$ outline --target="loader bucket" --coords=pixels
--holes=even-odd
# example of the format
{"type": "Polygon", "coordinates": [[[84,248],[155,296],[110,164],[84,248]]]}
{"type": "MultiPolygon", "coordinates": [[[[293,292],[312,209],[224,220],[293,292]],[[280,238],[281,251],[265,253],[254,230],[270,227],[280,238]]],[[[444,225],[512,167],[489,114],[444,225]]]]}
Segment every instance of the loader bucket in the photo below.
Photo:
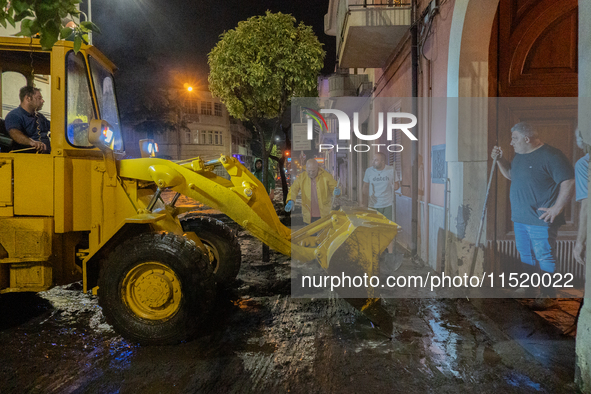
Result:
{"type": "MultiPolygon", "coordinates": [[[[343,208],[320,220],[292,233],[292,258],[303,262],[315,259],[329,275],[340,277],[366,277],[379,276],[379,264],[380,256],[398,233],[399,226],[395,223],[390,221],[383,215],[373,210],[358,208],[343,208]]],[[[365,287],[343,286],[336,290],[338,294],[363,314],[388,336],[392,336],[393,324],[392,317],[383,307],[375,287],[365,287]]]]}
{"type": "Polygon", "coordinates": [[[292,258],[301,261],[308,261],[316,259],[324,270],[331,275],[341,274],[343,272],[353,275],[377,275],[379,258],[381,254],[393,240],[398,230],[398,225],[390,221],[381,214],[374,210],[359,208],[344,208],[338,211],[334,211],[328,216],[293,233],[291,238],[292,246],[292,258]]]}

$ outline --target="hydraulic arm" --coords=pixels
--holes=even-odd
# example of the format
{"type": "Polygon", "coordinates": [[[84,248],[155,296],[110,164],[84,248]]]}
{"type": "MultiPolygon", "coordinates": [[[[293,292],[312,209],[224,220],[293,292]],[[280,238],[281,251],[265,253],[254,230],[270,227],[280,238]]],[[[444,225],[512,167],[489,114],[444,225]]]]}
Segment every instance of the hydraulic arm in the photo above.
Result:
{"type": "Polygon", "coordinates": [[[319,221],[292,233],[290,229],[281,223],[262,183],[235,158],[223,155],[218,159],[206,163],[200,158],[176,162],[154,158],[124,160],[120,162],[120,177],[155,182],[159,189],[169,188],[224,213],[268,246],[281,253],[302,261],[308,261],[316,259],[326,271],[337,269],[338,263],[330,263],[333,259],[340,263],[353,261],[369,275],[376,272],[379,256],[394,238],[399,227],[375,211],[361,208],[336,211],[319,221]],[[230,180],[216,175],[212,170],[217,166],[223,166],[230,176],[230,180]]]}

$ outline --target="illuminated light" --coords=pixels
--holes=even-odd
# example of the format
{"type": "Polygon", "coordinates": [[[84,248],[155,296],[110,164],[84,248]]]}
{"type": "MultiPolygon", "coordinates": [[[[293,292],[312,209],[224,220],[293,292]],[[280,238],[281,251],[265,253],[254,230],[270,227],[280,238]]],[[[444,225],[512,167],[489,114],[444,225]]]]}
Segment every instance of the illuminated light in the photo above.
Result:
{"type": "Polygon", "coordinates": [[[188,89],[187,90],[190,92],[194,89],[190,86],[186,88],[188,89]]]}
{"type": "Polygon", "coordinates": [[[154,149],[156,153],[159,153],[159,148],[157,143],[154,143],[154,149]]]}
{"type": "Polygon", "coordinates": [[[110,144],[112,140],[113,136],[113,131],[109,128],[108,127],[103,130],[103,135],[105,138],[105,142],[106,144],[110,144]]]}
{"type": "Polygon", "coordinates": [[[153,145],[154,144],[150,143],[148,145],[148,153],[151,155],[153,152],[153,145]]]}
{"type": "Polygon", "coordinates": [[[286,151],[285,154],[286,156],[290,156],[290,152],[288,151],[286,151]]]}

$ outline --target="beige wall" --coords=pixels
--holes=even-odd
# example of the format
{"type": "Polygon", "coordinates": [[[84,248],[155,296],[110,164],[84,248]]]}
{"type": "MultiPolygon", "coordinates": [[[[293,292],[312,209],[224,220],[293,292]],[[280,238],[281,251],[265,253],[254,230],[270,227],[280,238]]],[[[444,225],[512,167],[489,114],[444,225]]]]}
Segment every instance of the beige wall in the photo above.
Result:
{"type": "MultiPolygon", "coordinates": [[[[433,146],[446,144],[446,123],[447,111],[446,107],[448,68],[448,47],[455,1],[451,0],[445,3],[434,17],[430,35],[424,42],[423,53],[420,57],[419,76],[419,96],[428,100],[420,100],[418,118],[419,124],[418,137],[419,171],[418,184],[420,205],[419,210],[419,251],[422,258],[435,267],[436,244],[429,244],[438,238],[434,234],[443,226],[444,185],[431,183],[431,151],[433,146]]],[[[382,69],[375,69],[376,97],[412,97],[411,45],[410,34],[408,32],[398,47],[394,49],[390,58],[382,69]]],[[[403,184],[408,185],[412,184],[411,141],[403,137],[402,168],[403,184]]],[[[398,211],[405,211],[410,201],[410,187],[402,187],[402,198],[397,199],[398,211]]],[[[409,99],[401,99],[401,110],[411,112],[409,99]]],[[[410,218],[400,217],[402,227],[410,227],[410,218]]],[[[430,2],[422,0],[419,4],[420,10],[430,2]]],[[[393,108],[381,108],[383,112],[393,108]]],[[[387,100],[393,102],[397,100],[387,100]]]]}
{"type": "MultiPolygon", "coordinates": [[[[579,113],[578,117],[579,127],[586,143],[591,144],[591,115],[589,108],[591,93],[591,22],[591,1],[579,1],[579,40],[578,44],[579,50],[578,58],[579,72],[578,86],[579,90],[579,113]]],[[[577,362],[575,378],[582,392],[591,392],[591,297],[591,281],[587,280],[585,287],[585,298],[577,326],[576,349],[576,358],[577,362]]],[[[586,262],[591,261],[591,247],[587,246],[586,254],[586,262]]],[[[591,264],[586,265],[586,278],[591,278],[591,264]]],[[[591,227],[588,223],[587,230],[587,245],[591,237],[591,227]]],[[[591,204],[588,204],[587,217],[591,216],[591,204]]]]}

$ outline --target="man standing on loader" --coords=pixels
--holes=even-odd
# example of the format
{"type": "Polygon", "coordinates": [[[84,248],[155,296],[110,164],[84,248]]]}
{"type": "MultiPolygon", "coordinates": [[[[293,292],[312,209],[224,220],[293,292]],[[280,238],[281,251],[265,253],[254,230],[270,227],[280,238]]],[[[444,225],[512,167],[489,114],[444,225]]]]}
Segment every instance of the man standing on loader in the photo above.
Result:
{"type": "Polygon", "coordinates": [[[50,153],[49,133],[50,129],[50,122],[39,111],[42,109],[44,102],[40,89],[30,86],[23,86],[19,92],[20,106],[9,112],[5,120],[5,125],[8,132],[13,141],[11,148],[12,151],[21,150],[31,153],[35,151],[41,153],[50,153]]]}
{"type": "Polygon", "coordinates": [[[314,159],[309,159],[306,163],[306,171],[299,175],[291,187],[287,196],[287,202],[285,208],[285,212],[290,212],[293,208],[295,201],[300,190],[302,191],[302,207],[303,219],[306,224],[312,223],[324,216],[328,215],[332,208],[332,195],[338,196],[341,193],[333,176],[323,169],[319,168],[318,162],[314,159]]]}

